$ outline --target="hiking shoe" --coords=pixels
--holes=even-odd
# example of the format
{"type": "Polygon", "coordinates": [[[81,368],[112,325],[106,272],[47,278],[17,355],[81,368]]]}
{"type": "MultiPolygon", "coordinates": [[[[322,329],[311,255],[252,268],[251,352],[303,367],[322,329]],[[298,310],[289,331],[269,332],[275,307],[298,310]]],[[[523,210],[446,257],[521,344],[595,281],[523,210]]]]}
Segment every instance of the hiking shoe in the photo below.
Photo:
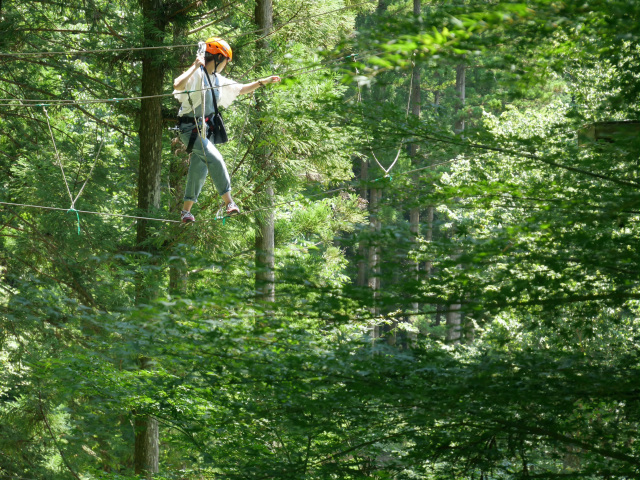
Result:
{"type": "Polygon", "coordinates": [[[225,212],[227,216],[231,216],[239,214],[239,209],[237,205],[232,201],[226,205],[226,212],[225,212]]]}
{"type": "Polygon", "coordinates": [[[188,211],[182,210],[181,213],[181,219],[183,223],[191,223],[195,222],[195,218],[193,214],[192,213],[188,211]]]}

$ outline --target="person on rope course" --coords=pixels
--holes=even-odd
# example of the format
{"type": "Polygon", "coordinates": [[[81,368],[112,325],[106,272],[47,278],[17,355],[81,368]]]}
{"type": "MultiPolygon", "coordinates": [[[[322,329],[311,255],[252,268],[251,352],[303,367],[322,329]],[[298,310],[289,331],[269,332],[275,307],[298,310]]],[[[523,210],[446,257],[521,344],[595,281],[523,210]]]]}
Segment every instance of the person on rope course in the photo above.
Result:
{"type": "Polygon", "coordinates": [[[220,75],[232,58],[232,50],[227,42],[219,38],[210,38],[205,43],[207,48],[199,51],[194,62],[187,70],[174,80],[174,97],[182,103],[178,114],[180,139],[187,147],[187,152],[191,154],[181,218],[183,223],[195,222],[195,218],[191,211],[192,206],[196,203],[208,173],[211,177],[217,191],[222,197],[226,205],[226,216],[239,214],[239,209],[231,197],[230,177],[224,159],[212,141],[208,139],[204,129],[210,128],[207,121],[215,114],[214,95],[218,106],[227,108],[238,95],[250,93],[261,86],[281,81],[279,76],[271,76],[246,84],[240,84],[220,75]],[[203,113],[205,118],[204,125],[202,121],[203,113]]]}

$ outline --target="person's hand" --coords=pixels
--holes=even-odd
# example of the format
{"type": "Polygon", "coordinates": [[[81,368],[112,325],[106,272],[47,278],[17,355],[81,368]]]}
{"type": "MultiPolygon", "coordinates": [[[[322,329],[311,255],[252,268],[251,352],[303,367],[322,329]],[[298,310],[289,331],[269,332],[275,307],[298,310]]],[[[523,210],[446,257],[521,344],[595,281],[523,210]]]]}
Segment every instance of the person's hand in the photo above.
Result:
{"type": "Polygon", "coordinates": [[[204,54],[203,53],[196,55],[196,60],[194,61],[194,65],[197,69],[200,66],[204,66],[205,64],[204,54]]]}
{"type": "Polygon", "coordinates": [[[271,77],[267,77],[259,81],[262,84],[274,83],[282,81],[280,80],[282,79],[278,76],[269,76],[271,77]]]}

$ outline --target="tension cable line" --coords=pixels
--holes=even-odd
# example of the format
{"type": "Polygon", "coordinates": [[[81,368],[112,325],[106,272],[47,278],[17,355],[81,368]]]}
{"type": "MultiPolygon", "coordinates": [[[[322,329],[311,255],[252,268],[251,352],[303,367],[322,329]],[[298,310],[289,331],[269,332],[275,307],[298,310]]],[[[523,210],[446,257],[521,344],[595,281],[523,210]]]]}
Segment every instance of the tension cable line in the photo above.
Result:
{"type": "Polygon", "coordinates": [[[78,234],[80,234],[80,220],[78,211],[75,208],[75,203],[82,193],[97,163],[104,141],[104,135],[102,136],[102,140],[93,164],[84,182],[75,198],[72,196],[70,189],[64,170],[63,164],[59,154],[51,126],[49,116],[46,107],[42,106],[44,111],[49,130],[54,149],[66,188],[71,202],[71,205],[67,212],[75,212],[77,217],[77,222],[78,234]]]}
{"type": "MultiPolygon", "coordinates": [[[[17,107],[24,107],[28,108],[32,107],[53,106],[71,106],[87,104],[96,104],[117,103],[123,101],[141,100],[148,99],[170,97],[174,96],[174,92],[155,95],[127,97],[120,97],[97,99],[78,100],[70,99],[28,99],[6,98],[0,98],[0,102],[21,102],[19,103],[0,103],[0,106],[17,107]]],[[[358,54],[351,54],[324,62],[320,62],[314,65],[306,67],[301,67],[297,69],[285,71],[281,78],[291,78],[316,72],[324,68],[328,64],[333,63],[356,56],[358,54]],[[292,74],[297,72],[297,75],[292,74]]],[[[177,92],[180,94],[185,94],[201,92],[209,88],[177,92]]],[[[236,85],[244,84],[237,81],[228,83],[224,86],[236,85]]],[[[213,89],[221,88],[223,86],[214,86],[213,89]]]]}
{"type": "Polygon", "coordinates": [[[43,110],[45,114],[49,130],[57,160],[58,160],[58,164],[61,170],[62,175],[69,197],[71,201],[71,206],[70,210],[74,210],[74,200],[69,187],[64,170],[63,165],[58,152],[54,136],[51,128],[49,115],[45,107],[43,105],[43,110]]]}
{"type": "MultiPolygon", "coordinates": [[[[80,210],[76,210],[77,213],[119,217],[144,220],[165,222],[168,223],[183,223],[178,220],[166,219],[151,217],[146,217],[122,214],[118,214],[107,212],[101,212],[80,210]]],[[[0,205],[4,205],[22,207],[40,209],[69,212],[69,210],[64,208],[52,207],[29,204],[25,204],[10,202],[6,202],[0,201],[0,205]]]]}
{"type": "MultiPolygon", "coordinates": [[[[399,173],[394,176],[399,177],[404,176],[435,167],[451,163],[457,160],[455,158],[447,161],[441,162],[399,173]]],[[[350,184],[339,187],[303,197],[308,199],[337,192],[346,190],[353,187],[355,184],[350,184]]],[[[265,210],[292,203],[291,201],[286,201],[265,207],[262,207],[241,212],[235,216],[247,215],[256,212],[265,210]]],[[[386,178],[392,180],[392,176],[387,175],[371,181],[371,183],[380,181],[386,178]]]]}
{"type": "MultiPolygon", "coordinates": [[[[0,57],[11,57],[15,58],[37,56],[77,55],[137,51],[158,50],[180,48],[190,48],[197,47],[197,44],[186,44],[184,45],[166,45],[146,47],[137,47],[97,49],[68,51],[40,52],[22,52],[18,53],[0,52],[0,57]]],[[[276,29],[280,29],[288,25],[302,22],[340,11],[357,7],[362,5],[375,3],[371,0],[367,1],[316,14],[301,18],[296,20],[295,18],[274,27],[276,29]]],[[[242,38],[242,37],[263,31],[263,29],[257,29],[252,31],[237,34],[229,36],[233,39],[242,38]]],[[[262,40],[265,37],[261,37],[253,41],[246,43],[240,46],[244,46],[254,42],[262,40]]]]}
{"type": "MultiPolygon", "coordinates": [[[[369,148],[371,152],[372,156],[377,164],[384,172],[386,177],[393,168],[397,162],[399,158],[402,148],[404,141],[405,140],[401,140],[397,153],[394,160],[388,168],[383,167],[381,163],[378,159],[375,153],[371,144],[371,140],[367,132],[366,136],[369,148]]],[[[408,117],[411,103],[411,99],[413,87],[413,74],[410,78],[410,83],[407,107],[405,117],[406,120],[408,117]]],[[[362,99],[360,83],[358,81],[357,84],[358,91],[357,98],[358,102],[360,105],[361,115],[364,122],[364,114],[362,106],[362,99]]],[[[358,69],[356,69],[356,73],[359,73],[358,69]]],[[[353,60],[355,63],[355,54],[353,60]]]]}
{"type": "MultiPolygon", "coordinates": [[[[135,219],[151,221],[157,221],[167,223],[183,223],[179,220],[175,220],[153,217],[147,217],[132,215],[80,210],[76,210],[77,213],[135,219]]],[[[28,204],[0,201],[0,205],[59,211],[69,212],[69,209],[29,204],[28,204]]],[[[394,176],[399,177],[452,162],[456,160],[454,159],[448,161],[437,163],[400,173],[394,176]]],[[[306,196],[307,199],[342,191],[353,187],[353,184],[343,186],[306,196]]],[[[240,216],[292,203],[290,200],[273,205],[249,210],[241,212],[234,216],[240,216]]],[[[382,177],[373,181],[381,180],[385,178],[393,178],[392,177],[382,177]]],[[[215,220],[231,217],[225,217],[214,219],[215,220]]]]}

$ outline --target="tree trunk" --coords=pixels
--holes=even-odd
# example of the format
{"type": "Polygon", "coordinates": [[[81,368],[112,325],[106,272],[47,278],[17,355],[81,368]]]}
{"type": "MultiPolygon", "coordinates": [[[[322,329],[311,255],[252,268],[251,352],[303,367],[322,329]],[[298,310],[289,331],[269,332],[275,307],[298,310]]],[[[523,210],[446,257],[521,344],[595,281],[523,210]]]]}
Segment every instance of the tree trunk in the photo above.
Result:
{"type": "MultiPolygon", "coordinates": [[[[427,229],[425,233],[425,242],[433,242],[433,234],[434,212],[434,206],[430,204],[427,208],[427,222],[426,220],[427,229]]],[[[432,263],[429,259],[425,264],[425,270],[427,278],[431,276],[432,270],[432,263]]]]}
{"type": "MultiPolygon", "coordinates": [[[[419,65],[415,62],[413,65],[411,82],[412,88],[410,101],[412,114],[419,119],[421,112],[421,78],[419,65]]],[[[410,215],[410,229],[411,235],[410,242],[412,246],[416,247],[419,234],[420,218],[420,210],[419,206],[410,207],[409,217],[410,215]]],[[[418,156],[418,145],[412,142],[409,146],[409,155],[411,160],[412,168],[418,168],[419,161],[418,156]]],[[[409,261],[409,270],[415,272],[412,278],[416,285],[416,290],[419,279],[419,263],[416,261],[409,261]]],[[[414,314],[409,317],[409,322],[413,324],[416,320],[415,316],[419,310],[419,303],[415,301],[411,303],[411,312],[414,314]]],[[[419,16],[421,12],[421,0],[413,0],[413,11],[414,15],[419,16]]],[[[419,190],[419,175],[415,174],[412,180],[415,191],[414,198],[417,197],[419,190]]]]}
{"type": "MultiPolygon", "coordinates": [[[[449,305],[445,316],[447,328],[446,340],[450,343],[459,343],[461,338],[461,325],[462,315],[460,302],[449,305]]],[[[461,112],[465,104],[465,64],[459,64],[456,68],[456,89],[459,98],[458,109],[458,116],[454,126],[455,133],[459,135],[463,135],[465,127],[464,117],[461,112]]],[[[455,255],[456,258],[460,255],[455,255]]]]}
{"type": "Polygon", "coordinates": [[[274,195],[272,186],[266,186],[266,192],[270,208],[265,211],[260,218],[260,222],[256,234],[255,253],[256,275],[256,285],[257,299],[264,302],[275,302],[275,285],[274,264],[275,260],[274,249],[274,213],[271,207],[274,195]]]}
{"type": "MultiPolygon", "coordinates": [[[[368,285],[371,291],[372,299],[370,310],[372,316],[377,318],[380,314],[380,309],[378,300],[380,295],[381,278],[379,236],[381,229],[381,223],[379,217],[379,205],[382,194],[382,190],[378,188],[371,188],[369,192],[369,217],[370,221],[369,226],[371,240],[368,247],[368,285]]],[[[384,326],[376,324],[372,330],[372,336],[374,339],[382,337],[384,326]]],[[[385,13],[388,5],[386,0],[378,0],[377,10],[377,14],[381,15],[385,13]]],[[[374,100],[384,98],[383,91],[377,86],[373,93],[374,100]]]]}
{"type": "Polygon", "coordinates": [[[158,473],[159,457],[159,438],[158,423],[156,419],[152,417],[137,417],[135,420],[135,450],[134,465],[136,474],[141,474],[146,473],[151,477],[154,473],[158,473]]]}
{"type": "MultiPolygon", "coordinates": [[[[184,199],[185,178],[188,172],[189,164],[189,154],[186,153],[186,147],[176,135],[171,142],[171,153],[169,171],[169,211],[173,212],[177,212],[181,209],[184,199]]],[[[187,281],[187,264],[185,258],[179,258],[170,262],[169,269],[169,295],[182,295],[186,293],[187,281]]],[[[193,54],[186,49],[179,49],[175,57],[175,64],[173,75],[174,78],[180,75],[182,69],[182,65],[188,64],[189,56],[193,54]]],[[[173,35],[173,44],[178,45],[183,43],[183,39],[187,36],[187,29],[183,26],[176,26],[173,35]]],[[[179,225],[173,228],[176,235],[183,226],[179,225]]]]}
{"type": "Polygon", "coordinates": [[[460,343],[461,335],[461,320],[462,316],[460,311],[461,305],[459,304],[453,304],[448,306],[448,310],[445,315],[447,329],[446,338],[447,343],[460,343]]]}
{"type": "MultiPolygon", "coordinates": [[[[258,28],[262,30],[261,35],[266,36],[271,32],[273,24],[273,11],[272,0],[256,0],[255,13],[255,22],[258,28]]],[[[268,39],[263,39],[258,43],[258,47],[266,52],[268,49],[268,39]]]]}
{"type": "MultiPolygon", "coordinates": [[[[380,292],[380,272],[381,274],[379,253],[380,253],[377,237],[381,229],[381,223],[379,217],[379,204],[382,194],[382,190],[378,188],[372,188],[370,191],[370,233],[372,237],[371,245],[369,247],[369,277],[368,284],[372,292],[372,305],[370,311],[375,318],[380,315],[378,300],[380,292]]],[[[373,338],[378,338],[382,335],[381,326],[377,325],[373,328],[372,334],[373,338]]]]}
{"type": "MultiPolygon", "coordinates": [[[[160,208],[160,176],[162,161],[162,129],[163,125],[160,96],[155,98],[144,98],[141,102],[140,125],[139,134],[140,148],[138,184],[138,210],[149,216],[152,210],[160,208]]],[[[146,473],[151,476],[159,471],[159,437],[157,420],[149,415],[136,416],[135,427],[134,463],[136,474],[146,473]]],[[[147,51],[144,55],[142,65],[142,96],[154,96],[163,94],[164,63],[157,58],[159,54],[155,51],[147,51]]],[[[143,0],[142,8],[145,25],[144,34],[144,46],[152,46],[161,43],[165,27],[162,13],[163,7],[163,0],[143,0]]],[[[147,302],[154,294],[153,282],[141,276],[137,288],[137,303],[147,302]]],[[[150,234],[148,221],[139,220],[137,226],[137,243],[139,248],[150,249],[146,244],[150,234]]],[[[140,369],[150,369],[150,361],[143,357],[140,364],[140,369]]]]}
{"type": "MultiPolygon", "coordinates": [[[[357,287],[363,287],[367,285],[367,243],[360,240],[358,250],[358,266],[357,287]]],[[[368,167],[369,163],[367,158],[363,156],[361,159],[361,168],[360,175],[361,185],[360,196],[364,201],[368,200],[368,187],[366,183],[368,179],[368,167]]]]}
{"type": "Polygon", "coordinates": [[[466,99],[466,68],[465,64],[459,64],[456,68],[456,91],[458,94],[458,118],[455,123],[454,128],[454,132],[457,134],[462,134],[465,129],[465,120],[463,115],[466,99]]]}
{"type": "MultiPolygon", "coordinates": [[[[158,422],[154,417],[146,415],[135,416],[134,425],[135,432],[134,459],[134,468],[136,474],[146,474],[150,478],[159,471],[159,433],[158,422]]],[[[151,369],[152,365],[149,359],[145,358],[140,360],[140,368],[146,370],[151,369]]]]}
{"type": "MultiPolygon", "coordinates": [[[[146,98],[141,100],[140,126],[139,131],[140,149],[138,187],[138,209],[142,212],[149,213],[160,206],[161,162],[163,124],[161,106],[161,98],[146,98]]],[[[153,59],[153,53],[146,53],[143,60],[142,81],[142,96],[162,95],[163,91],[164,68],[161,63],[153,59]]],[[[137,235],[138,245],[148,240],[149,231],[149,221],[139,221],[137,227],[137,235]]],[[[157,0],[145,0],[144,5],[162,3],[157,0]]]]}
{"type": "MultiPolygon", "coordinates": [[[[272,185],[268,184],[265,188],[266,202],[269,208],[264,212],[259,212],[256,216],[256,248],[255,257],[256,275],[255,279],[257,299],[266,302],[275,302],[275,284],[274,263],[275,259],[274,246],[274,228],[275,224],[272,206],[274,202],[274,191],[272,185]]],[[[255,23],[261,30],[263,36],[268,35],[272,29],[273,21],[273,13],[272,0],[256,0],[255,13],[255,23]]],[[[269,155],[267,151],[262,151],[256,156],[257,163],[263,168],[265,172],[269,171],[269,155]]],[[[258,47],[266,56],[268,51],[268,39],[263,39],[258,43],[258,47]]],[[[259,110],[263,101],[259,96],[256,103],[259,110]]]]}

